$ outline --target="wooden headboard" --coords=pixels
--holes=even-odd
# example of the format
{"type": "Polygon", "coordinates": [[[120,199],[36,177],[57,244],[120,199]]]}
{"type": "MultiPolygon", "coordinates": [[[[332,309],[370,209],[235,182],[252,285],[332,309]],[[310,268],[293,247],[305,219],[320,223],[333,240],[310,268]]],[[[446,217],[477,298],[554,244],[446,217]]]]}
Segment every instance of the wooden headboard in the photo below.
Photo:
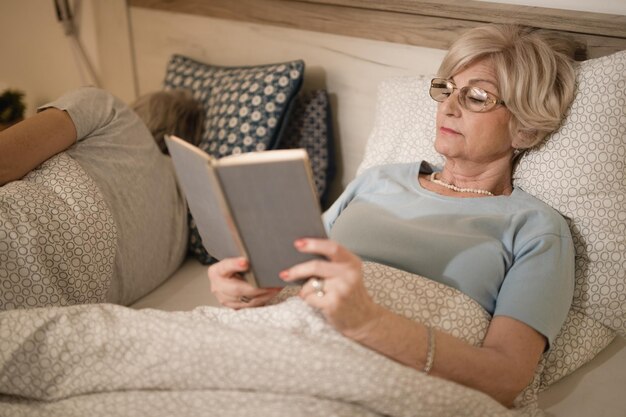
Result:
{"type": "Polygon", "coordinates": [[[485,2],[472,0],[449,0],[445,2],[421,0],[200,0],[130,0],[130,6],[156,9],[173,12],[193,14],[329,33],[442,49],[446,49],[464,30],[487,23],[517,23],[566,33],[586,46],[588,57],[593,58],[626,49],[626,16],[485,2]]]}

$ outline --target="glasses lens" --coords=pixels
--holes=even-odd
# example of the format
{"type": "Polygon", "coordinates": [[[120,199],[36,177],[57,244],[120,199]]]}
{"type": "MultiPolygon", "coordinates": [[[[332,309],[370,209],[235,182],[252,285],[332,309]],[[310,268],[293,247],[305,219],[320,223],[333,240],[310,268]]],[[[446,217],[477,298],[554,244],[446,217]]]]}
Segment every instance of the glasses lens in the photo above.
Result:
{"type": "Polygon", "coordinates": [[[483,112],[488,110],[492,108],[496,101],[491,97],[489,93],[482,89],[477,87],[464,87],[460,93],[462,102],[467,109],[474,112],[483,112]]]}
{"type": "Polygon", "coordinates": [[[429,93],[431,97],[436,101],[441,102],[445,101],[448,97],[452,94],[454,87],[450,82],[444,79],[436,78],[431,81],[429,93]]]}

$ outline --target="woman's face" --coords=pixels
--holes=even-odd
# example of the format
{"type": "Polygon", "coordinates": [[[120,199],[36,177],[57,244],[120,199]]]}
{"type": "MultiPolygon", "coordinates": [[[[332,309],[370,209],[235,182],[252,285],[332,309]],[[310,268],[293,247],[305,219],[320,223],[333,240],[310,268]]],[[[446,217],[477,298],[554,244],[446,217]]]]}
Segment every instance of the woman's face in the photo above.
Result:
{"type": "Polygon", "coordinates": [[[436,125],[437,127],[435,149],[449,160],[471,162],[479,164],[486,164],[506,158],[511,159],[513,139],[508,127],[511,114],[506,107],[501,105],[490,111],[482,113],[474,113],[461,107],[458,100],[459,90],[466,86],[476,86],[500,97],[500,93],[492,64],[486,60],[481,60],[468,67],[451,78],[458,88],[443,102],[438,105],[436,125]]]}

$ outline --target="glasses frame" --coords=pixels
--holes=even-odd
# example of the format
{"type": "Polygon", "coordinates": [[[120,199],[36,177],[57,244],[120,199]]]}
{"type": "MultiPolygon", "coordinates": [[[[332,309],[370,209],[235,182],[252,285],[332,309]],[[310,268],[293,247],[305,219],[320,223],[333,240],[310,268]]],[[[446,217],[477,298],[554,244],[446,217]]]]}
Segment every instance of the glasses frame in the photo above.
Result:
{"type": "Polygon", "coordinates": [[[466,86],[459,89],[452,80],[437,77],[432,79],[429,88],[429,95],[434,100],[441,103],[446,101],[455,90],[459,90],[459,93],[457,97],[459,103],[462,108],[471,112],[478,113],[483,113],[491,111],[495,109],[500,105],[506,107],[505,102],[496,95],[479,87],[471,86],[466,86]],[[487,99],[483,104],[481,110],[472,110],[466,101],[469,90],[474,89],[487,97],[487,99]],[[434,84],[445,84],[450,91],[449,95],[444,97],[435,97],[433,94],[434,84]]]}

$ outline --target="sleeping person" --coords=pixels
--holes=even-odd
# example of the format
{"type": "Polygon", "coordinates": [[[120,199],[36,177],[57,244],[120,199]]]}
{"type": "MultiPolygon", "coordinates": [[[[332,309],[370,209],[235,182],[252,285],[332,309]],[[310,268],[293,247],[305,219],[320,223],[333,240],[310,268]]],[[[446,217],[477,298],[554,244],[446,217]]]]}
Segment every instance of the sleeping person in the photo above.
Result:
{"type": "MultiPolygon", "coordinates": [[[[202,129],[203,113],[200,105],[187,93],[180,91],[159,92],[142,97],[134,105],[136,112],[106,91],[94,88],[81,88],[39,108],[37,114],[0,133],[0,190],[5,198],[0,198],[0,246],[8,248],[0,262],[0,310],[14,308],[72,304],[104,301],[128,305],[156,287],[178,269],[186,254],[188,228],[186,203],[178,187],[170,158],[160,152],[154,141],[162,143],[164,133],[176,134],[197,142],[202,129]],[[98,190],[71,208],[69,216],[61,216],[55,202],[50,203],[50,214],[43,207],[32,208],[31,212],[25,212],[25,202],[10,202],[7,187],[19,187],[26,184],[13,183],[59,153],[64,153],[78,163],[98,190]],[[106,254],[102,247],[91,247],[88,236],[103,232],[96,224],[107,219],[88,219],[85,208],[101,196],[105,204],[100,214],[109,210],[115,229],[110,232],[115,249],[110,263],[100,260],[105,264],[101,275],[94,272],[93,265],[106,254]],[[1,232],[5,229],[18,231],[19,238],[1,232]],[[31,214],[36,215],[37,221],[28,221],[31,214]],[[16,242],[21,246],[10,252],[16,242]]],[[[64,187],[63,179],[43,178],[53,187],[64,187]]]]}
{"type": "MultiPolygon", "coordinates": [[[[469,30],[452,45],[430,86],[430,95],[437,103],[435,150],[446,158],[442,170],[435,170],[425,161],[371,168],[355,179],[323,217],[331,240],[301,238],[294,243],[299,251],[321,255],[325,258],[296,265],[280,273],[286,282],[310,277],[298,295],[317,310],[343,335],[406,366],[480,390],[509,407],[531,380],[543,352],[548,349],[563,324],[572,301],[574,282],[574,248],[568,225],[559,213],[515,186],[512,181],[515,162],[522,152],[535,146],[560,125],[575,94],[575,71],[564,45],[528,28],[511,25],[494,25],[469,30]],[[482,346],[474,347],[448,334],[400,316],[373,302],[362,281],[361,258],[393,266],[453,286],[477,301],[493,316],[482,346]]],[[[213,293],[223,305],[236,309],[264,305],[275,295],[275,289],[255,289],[238,277],[249,266],[245,258],[233,258],[220,261],[208,268],[213,293]]]]}

